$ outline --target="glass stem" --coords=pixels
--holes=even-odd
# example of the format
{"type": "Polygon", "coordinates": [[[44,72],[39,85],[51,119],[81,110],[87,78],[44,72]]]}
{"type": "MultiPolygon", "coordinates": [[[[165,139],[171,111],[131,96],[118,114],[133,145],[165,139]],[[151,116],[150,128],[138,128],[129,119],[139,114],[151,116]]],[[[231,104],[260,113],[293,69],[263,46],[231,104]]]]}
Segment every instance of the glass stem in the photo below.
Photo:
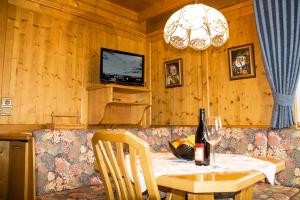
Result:
{"type": "Polygon", "coordinates": [[[215,158],[214,145],[211,145],[212,149],[211,147],[212,151],[213,161],[212,167],[215,167],[215,158]]]}

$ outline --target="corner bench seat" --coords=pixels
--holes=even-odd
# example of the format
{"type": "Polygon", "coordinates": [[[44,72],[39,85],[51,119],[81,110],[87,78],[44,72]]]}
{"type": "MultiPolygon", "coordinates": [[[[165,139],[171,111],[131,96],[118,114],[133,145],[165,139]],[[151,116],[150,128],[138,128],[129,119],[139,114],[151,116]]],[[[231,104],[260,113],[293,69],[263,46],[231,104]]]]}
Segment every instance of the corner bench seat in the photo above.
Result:
{"type": "MultiPolygon", "coordinates": [[[[57,199],[66,200],[64,199],[73,200],[107,200],[104,186],[102,185],[84,187],[61,191],[44,194],[37,197],[37,200],[59,200],[57,199]]],[[[273,186],[269,184],[265,183],[259,183],[255,185],[253,192],[253,199],[256,200],[300,200],[300,196],[299,189],[295,188],[278,185],[273,186]]],[[[226,198],[227,194],[221,195],[216,195],[216,199],[220,199],[224,200],[229,199],[234,199],[232,198],[226,198]]]]}
{"type": "Polygon", "coordinates": [[[266,183],[259,182],[261,183],[257,183],[254,187],[253,194],[253,199],[258,200],[290,200],[288,199],[296,200],[300,200],[299,190],[298,188],[288,187],[280,185],[273,185],[266,183]]]}
{"type": "Polygon", "coordinates": [[[89,186],[72,189],[49,193],[39,195],[38,197],[37,195],[37,200],[59,200],[57,199],[66,200],[104,200],[108,199],[106,197],[105,189],[103,184],[99,184],[101,185],[93,186],[89,186]]]}
{"type": "MultiPolygon", "coordinates": [[[[93,164],[95,160],[91,143],[91,138],[96,130],[50,130],[46,129],[32,132],[36,142],[35,146],[36,156],[36,183],[37,199],[43,199],[47,200],[58,199],[106,199],[105,190],[100,177],[94,170],[93,164]]],[[[260,183],[255,186],[253,193],[253,199],[257,200],[266,199],[283,199],[300,200],[299,188],[300,176],[298,155],[299,151],[300,138],[297,130],[283,130],[276,132],[265,129],[254,129],[226,128],[222,134],[222,138],[220,143],[216,149],[219,152],[232,153],[253,156],[271,156],[278,159],[284,159],[287,163],[286,169],[278,175],[281,185],[277,185],[273,186],[266,183],[260,183]],[[291,132],[290,137],[287,132],[291,132]],[[281,145],[279,150],[278,145],[281,145]]],[[[162,128],[140,128],[126,129],[129,131],[148,142],[154,152],[168,151],[168,142],[178,138],[182,138],[195,132],[196,127],[166,127],[162,128]]]]}

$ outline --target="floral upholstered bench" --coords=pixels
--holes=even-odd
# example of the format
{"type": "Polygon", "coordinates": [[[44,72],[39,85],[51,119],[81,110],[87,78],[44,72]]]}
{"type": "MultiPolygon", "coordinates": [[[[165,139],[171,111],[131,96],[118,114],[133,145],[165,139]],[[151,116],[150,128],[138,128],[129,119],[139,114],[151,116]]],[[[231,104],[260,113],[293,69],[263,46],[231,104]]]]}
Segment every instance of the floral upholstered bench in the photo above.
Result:
{"type": "MultiPolygon", "coordinates": [[[[36,143],[35,149],[36,153],[36,183],[37,199],[43,199],[47,200],[58,199],[106,199],[105,189],[99,176],[94,170],[93,164],[95,160],[91,143],[91,139],[96,130],[46,130],[33,131],[36,143]]],[[[221,132],[222,136],[221,142],[216,147],[217,152],[238,154],[252,156],[269,156],[286,161],[286,169],[278,175],[278,185],[273,186],[267,183],[257,183],[253,192],[253,199],[258,200],[266,199],[283,200],[287,199],[300,200],[299,187],[300,189],[300,132],[295,129],[289,129],[277,131],[271,131],[267,129],[253,129],[228,128],[221,132]]],[[[197,127],[185,127],[173,126],[175,127],[153,128],[135,128],[127,130],[149,143],[154,152],[160,152],[169,151],[168,142],[195,133],[197,127]]]]}
{"type": "MultiPolygon", "coordinates": [[[[223,153],[237,154],[251,156],[272,157],[286,162],[286,166],[285,170],[279,173],[277,177],[278,182],[275,186],[267,183],[260,183],[256,184],[253,193],[253,200],[286,200],[290,199],[295,200],[300,200],[300,195],[299,191],[300,185],[300,130],[292,129],[284,129],[276,131],[272,131],[267,129],[249,128],[226,128],[221,133],[222,137],[220,142],[216,145],[216,152],[223,153]]],[[[172,140],[185,137],[196,132],[196,128],[190,127],[172,127],[172,140]]],[[[231,194],[220,194],[216,196],[223,199],[230,199],[231,194]]]]}
{"type": "Polygon", "coordinates": [[[41,130],[32,132],[35,139],[36,166],[36,185],[37,199],[105,199],[105,194],[103,186],[99,176],[94,170],[93,165],[95,160],[92,148],[91,139],[94,133],[94,130],[41,130]]]}
{"type": "MultiPolygon", "coordinates": [[[[91,142],[95,130],[52,130],[46,129],[44,130],[33,131],[33,135],[35,139],[36,187],[37,198],[42,200],[67,199],[98,199],[96,200],[106,199],[105,189],[97,172],[94,171],[94,164],[95,160],[91,142]]],[[[150,128],[148,129],[129,129],[127,130],[148,142],[152,148],[153,151],[168,151],[168,141],[170,140],[171,130],[170,128],[150,128]]]]}

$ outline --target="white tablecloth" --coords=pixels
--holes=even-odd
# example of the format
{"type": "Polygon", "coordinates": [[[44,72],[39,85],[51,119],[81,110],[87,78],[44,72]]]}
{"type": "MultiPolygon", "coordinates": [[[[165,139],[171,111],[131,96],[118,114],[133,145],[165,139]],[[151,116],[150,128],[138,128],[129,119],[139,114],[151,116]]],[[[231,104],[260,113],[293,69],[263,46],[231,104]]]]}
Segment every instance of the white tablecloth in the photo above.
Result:
{"type": "MultiPolygon", "coordinates": [[[[267,178],[271,184],[274,184],[275,175],[276,171],[276,165],[270,162],[261,160],[246,156],[230,154],[216,154],[216,164],[219,168],[213,168],[209,166],[196,166],[194,161],[181,160],[177,158],[171,153],[152,153],[152,164],[154,172],[155,177],[158,177],[162,175],[169,175],[192,174],[200,173],[223,172],[243,172],[252,170],[256,170],[263,173],[267,178]]],[[[139,169],[141,186],[142,191],[145,191],[146,189],[141,169],[139,169]]],[[[127,154],[126,159],[127,167],[129,171],[129,175],[131,176],[131,173],[129,157],[127,154]]]]}

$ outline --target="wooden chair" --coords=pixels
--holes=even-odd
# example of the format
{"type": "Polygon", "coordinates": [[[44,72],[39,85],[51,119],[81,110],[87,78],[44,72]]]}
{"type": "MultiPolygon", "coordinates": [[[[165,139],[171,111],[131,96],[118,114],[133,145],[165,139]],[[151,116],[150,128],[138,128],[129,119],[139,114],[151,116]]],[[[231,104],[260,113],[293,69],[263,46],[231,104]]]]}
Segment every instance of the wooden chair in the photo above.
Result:
{"type": "Polygon", "coordinates": [[[150,159],[150,150],[149,146],[146,142],[126,131],[122,130],[99,130],[94,135],[92,139],[93,147],[99,171],[104,182],[107,194],[110,200],[114,200],[114,191],[116,191],[117,198],[121,200],[130,199],[143,199],[142,193],[138,176],[137,160],[137,156],[139,156],[141,166],[147,189],[150,199],[161,199],[155,177],[154,176],[150,159]],[[125,162],[124,156],[124,144],[127,144],[129,148],[130,163],[133,180],[133,184],[130,178],[125,162]],[[112,183],[114,187],[113,191],[112,183]]]}

